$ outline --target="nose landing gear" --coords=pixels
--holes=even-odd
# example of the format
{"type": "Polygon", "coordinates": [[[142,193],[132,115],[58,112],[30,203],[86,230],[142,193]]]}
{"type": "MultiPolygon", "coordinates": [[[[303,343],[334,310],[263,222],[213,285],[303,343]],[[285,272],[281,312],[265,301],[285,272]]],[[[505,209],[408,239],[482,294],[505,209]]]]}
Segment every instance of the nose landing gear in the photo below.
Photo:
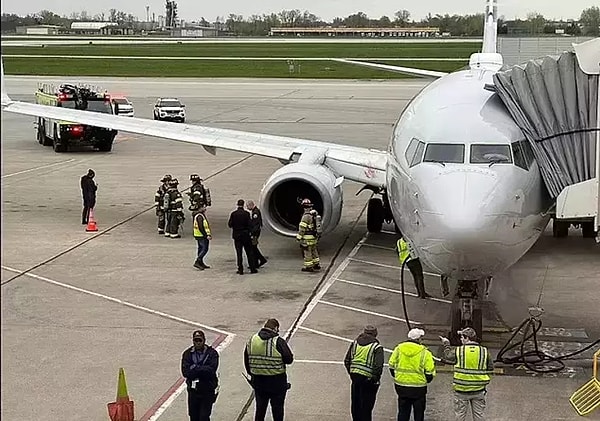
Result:
{"type": "Polygon", "coordinates": [[[483,325],[482,310],[479,304],[478,285],[478,281],[470,280],[463,280],[458,282],[455,295],[453,299],[451,310],[451,329],[449,337],[452,343],[456,345],[460,345],[460,337],[456,332],[466,327],[472,327],[476,332],[479,339],[482,337],[482,323],[483,325]]]}

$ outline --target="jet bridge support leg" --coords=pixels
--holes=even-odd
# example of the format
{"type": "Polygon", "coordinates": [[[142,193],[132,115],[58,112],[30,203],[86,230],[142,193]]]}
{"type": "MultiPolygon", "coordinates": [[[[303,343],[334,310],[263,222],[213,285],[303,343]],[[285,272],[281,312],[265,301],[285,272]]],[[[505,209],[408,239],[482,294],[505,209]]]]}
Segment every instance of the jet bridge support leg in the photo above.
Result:
{"type": "Polygon", "coordinates": [[[482,337],[482,325],[483,321],[481,308],[479,304],[478,285],[478,281],[470,280],[459,280],[457,286],[455,295],[453,299],[451,310],[451,324],[450,339],[453,344],[460,345],[460,339],[457,331],[465,327],[473,327],[477,333],[479,339],[482,337]]]}

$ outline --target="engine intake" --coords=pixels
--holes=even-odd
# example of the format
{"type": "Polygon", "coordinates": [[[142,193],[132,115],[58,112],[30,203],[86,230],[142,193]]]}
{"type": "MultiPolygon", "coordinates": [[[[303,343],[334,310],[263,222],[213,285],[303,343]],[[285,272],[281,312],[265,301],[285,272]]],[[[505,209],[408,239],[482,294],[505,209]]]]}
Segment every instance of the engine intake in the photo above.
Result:
{"type": "Polygon", "coordinates": [[[287,236],[293,236],[297,234],[298,227],[303,211],[301,201],[306,198],[310,199],[322,218],[323,231],[327,232],[335,228],[340,221],[343,202],[342,187],[336,185],[336,176],[326,167],[319,165],[291,163],[276,171],[266,182],[261,192],[260,200],[264,224],[279,234],[287,236]]]}

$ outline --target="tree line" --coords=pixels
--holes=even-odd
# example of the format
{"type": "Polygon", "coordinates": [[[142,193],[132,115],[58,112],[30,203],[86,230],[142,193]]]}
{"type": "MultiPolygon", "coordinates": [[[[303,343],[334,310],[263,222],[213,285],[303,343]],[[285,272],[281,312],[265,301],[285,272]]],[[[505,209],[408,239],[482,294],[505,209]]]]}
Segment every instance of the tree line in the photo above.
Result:
{"type": "MultiPolygon", "coordinates": [[[[375,20],[361,11],[345,17],[337,17],[328,23],[307,10],[292,9],[270,14],[254,15],[247,17],[237,14],[230,14],[226,17],[218,17],[211,23],[203,18],[197,23],[203,26],[212,26],[231,35],[238,36],[267,36],[272,27],[358,27],[362,28],[421,27],[437,27],[443,33],[449,33],[453,36],[481,36],[483,32],[483,14],[460,15],[429,14],[424,18],[419,20],[411,19],[411,13],[406,9],[398,10],[393,17],[383,16],[375,20]]],[[[512,33],[524,35],[532,35],[555,34],[557,29],[566,34],[573,35],[600,36],[600,7],[594,6],[581,11],[579,21],[552,21],[537,13],[529,13],[526,19],[510,21],[500,17],[497,30],[501,34],[512,33]]],[[[2,32],[13,32],[17,26],[43,25],[56,25],[68,28],[73,21],[105,21],[114,22],[124,27],[136,29],[148,28],[148,24],[139,21],[136,16],[111,8],[107,13],[92,15],[85,11],[73,13],[69,16],[61,16],[47,10],[22,17],[14,14],[3,13],[1,19],[2,32]]]]}

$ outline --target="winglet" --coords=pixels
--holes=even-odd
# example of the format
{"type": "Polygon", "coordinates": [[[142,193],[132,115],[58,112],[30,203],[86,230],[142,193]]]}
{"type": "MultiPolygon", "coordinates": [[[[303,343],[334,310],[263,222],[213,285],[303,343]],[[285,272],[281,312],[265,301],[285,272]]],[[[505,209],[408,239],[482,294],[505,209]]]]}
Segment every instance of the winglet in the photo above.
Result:
{"type": "Polygon", "coordinates": [[[1,77],[1,104],[3,107],[8,105],[12,103],[12,101],[8,95],[6,89],[5,85],[4,76],[3,59],[0,59],[1,77]]]}

